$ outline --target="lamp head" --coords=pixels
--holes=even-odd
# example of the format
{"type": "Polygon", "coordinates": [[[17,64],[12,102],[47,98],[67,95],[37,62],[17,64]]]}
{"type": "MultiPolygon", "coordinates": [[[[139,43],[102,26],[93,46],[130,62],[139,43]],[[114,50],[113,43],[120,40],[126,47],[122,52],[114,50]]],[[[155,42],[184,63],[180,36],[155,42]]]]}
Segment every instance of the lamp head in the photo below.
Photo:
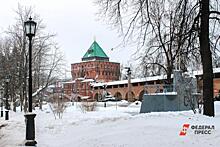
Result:
{"type": "Polygon", "coordinates": [[[31,37],[35,36],[36,31],[36,27],[37,23],[33,21],[31,17],[30,17],[28,21],[24,22],[25,32],[26,36],[31,37]]]}

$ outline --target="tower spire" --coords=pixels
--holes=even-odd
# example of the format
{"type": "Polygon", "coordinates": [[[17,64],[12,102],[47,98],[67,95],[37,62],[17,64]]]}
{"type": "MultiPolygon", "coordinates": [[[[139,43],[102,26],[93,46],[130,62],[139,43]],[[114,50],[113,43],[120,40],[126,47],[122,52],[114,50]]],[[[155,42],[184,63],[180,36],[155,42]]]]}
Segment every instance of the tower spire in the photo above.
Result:
{"type": "Polygon", "coordinates": [[[84,55],[82,59],[82,61],[93,60],[102,60],[109,61],[109,57],[107,56],[103,50],[95,40],[84,55]]]}
{"type": "Polygon", "coordinates": [[[93,40],[96,41],[96,36],[94,34],[93,40]]]}

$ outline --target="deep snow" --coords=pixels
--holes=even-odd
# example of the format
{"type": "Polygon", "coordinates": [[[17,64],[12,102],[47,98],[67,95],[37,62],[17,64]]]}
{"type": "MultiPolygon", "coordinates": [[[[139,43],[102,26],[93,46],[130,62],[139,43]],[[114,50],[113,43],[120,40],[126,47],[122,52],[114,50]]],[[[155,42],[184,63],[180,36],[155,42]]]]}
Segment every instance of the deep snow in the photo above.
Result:
{"type": "MultiPolygon", "coordinates": [[[[173,112],[158,112],[142,114],[139,114],[140,108],[140,103],[137,105],[134,103],[127,106],[126,102],[119,103],[109,102],[106,108],[104,107],[104,103],[99,103],[98,106],[97,111],[83,113],[79,107],[79,103],[72,106],[70,102],[63,115],[62,119],[55,119],[53,114],[47,104],[44,106],[43,111],[39,110],[34,111],[37,115],[35,121],[37,146],[40,147],[147,147],[155,146],[162,147],[166,147],[177,146],[175,147],[192,146],[205,147],[210,146],[217,147],[220,143],[220,102],[215,102],[216,118],[209,117],[199,114],[195,114],[191,111],[173,112]],[[194,134],[193,129],[188,129],[186,136],[178,136],[184,123],[188,123],[191,125],[214,125],[215,129],[209,134],[194,134]]],[[[24,112],[14,112],[10,111],[10,120],[6,121],[2,118],[0,118],[0,125],[7,125],[0,129],[0,147],[7,147],[22,146],[25,138],[25,131],[24,112]]]]}

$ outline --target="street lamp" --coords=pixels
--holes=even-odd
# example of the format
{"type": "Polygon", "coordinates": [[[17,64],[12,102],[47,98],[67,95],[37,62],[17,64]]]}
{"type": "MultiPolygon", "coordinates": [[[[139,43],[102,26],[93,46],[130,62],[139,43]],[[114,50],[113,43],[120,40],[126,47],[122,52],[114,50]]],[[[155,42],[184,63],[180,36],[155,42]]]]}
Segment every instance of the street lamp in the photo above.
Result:
{"type": "Polygon", "coordinates": [[[3,88],[1,86],[0,89],[1,87],[0,92],[1,96],[0,94],[1,98],[1,117],[3,117],[3,88]]]}
{"type": "Polygon", "coordinates": [[[5,79],[6,85],[6,95],[5,93],[6,97],[6,107],[5,107],[8,111],[9,109],[8,96],[8,86],[10,81],[10,77],[8,76],[7,75],[5,79]]]}
{"type": "Polygon", "coordinates": [[[25,34],[29,39],[29,81],[28,102],[28,113],[25,114],[26,122],[26,140],[25,145],[29,146],[33,146],[38,143],[35,140],[35,130],[34,119],[36,115],[37,114],[32,113],[32,39],[35,35],[36,31],[36,27],[37,23],[33,21],[32,20],[31,16],[28,21],[24,22],[25,34]]]}
{"type": "Polygon", "coordinates": [[[10,88],[8,88],[10,80],[9,74],[8,77],[7,75],[5,80],[6,84],[6,93],[5,94],[6,100],[5,109],[6,107],[5,114],[5,120],[8,120],[9,118],[9,106],[8,97],[9,99],[8,90],[10,88]]]}
{"type": "Polygon", "coordinates": [[[24,23],[26,36],[28,36],[29,40],[29,94],[28,92],[29,100],[29,106],[28,108],[29,112],[32,112],[32,37],[34,37],[36,32],[36,22],[32,21],[32,19],[30,16],[29,20],[24,23]]]}

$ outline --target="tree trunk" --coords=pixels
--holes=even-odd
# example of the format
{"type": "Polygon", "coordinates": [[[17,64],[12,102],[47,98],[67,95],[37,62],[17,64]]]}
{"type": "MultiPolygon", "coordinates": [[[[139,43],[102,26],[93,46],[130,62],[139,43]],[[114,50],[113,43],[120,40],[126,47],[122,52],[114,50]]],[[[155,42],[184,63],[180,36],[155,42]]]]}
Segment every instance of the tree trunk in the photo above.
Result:
{"type": "MultiPolygon", "coordinates": [[[[16,111],[16,94],[14,92],[12,95],[13,110],[15,113],[16,111]]],[[[14,89],[13,91],[15,91],[14,89]]]]}
{"type": "Polygon", "coordinates": [[[173,66],[172,66],[169,64],[167,68],[167,77],[166,84],[171,84],[172,82],[171,75],[173,70],[173,66]]]}
{"type": "Polygon", "coordinates": [[[43,99],[42,101],[43,97],[43,94],[40,94],[39,103],[39,109],[42,110],[42,109],[43,99]]]}
{"type": "Polygon", "coordinates": [[[209,37],[209,0],[202,0],[201,3],[201,11],[200,9],[201,17],[201,27],[199,39],[200,41],[200,50],[203,68],[203,91],[204,109],[204,115],[213,116],[214,116],[214,110],[213,91],[213,76],[212,59],[212,55],[210,50],[209,37]]]}

